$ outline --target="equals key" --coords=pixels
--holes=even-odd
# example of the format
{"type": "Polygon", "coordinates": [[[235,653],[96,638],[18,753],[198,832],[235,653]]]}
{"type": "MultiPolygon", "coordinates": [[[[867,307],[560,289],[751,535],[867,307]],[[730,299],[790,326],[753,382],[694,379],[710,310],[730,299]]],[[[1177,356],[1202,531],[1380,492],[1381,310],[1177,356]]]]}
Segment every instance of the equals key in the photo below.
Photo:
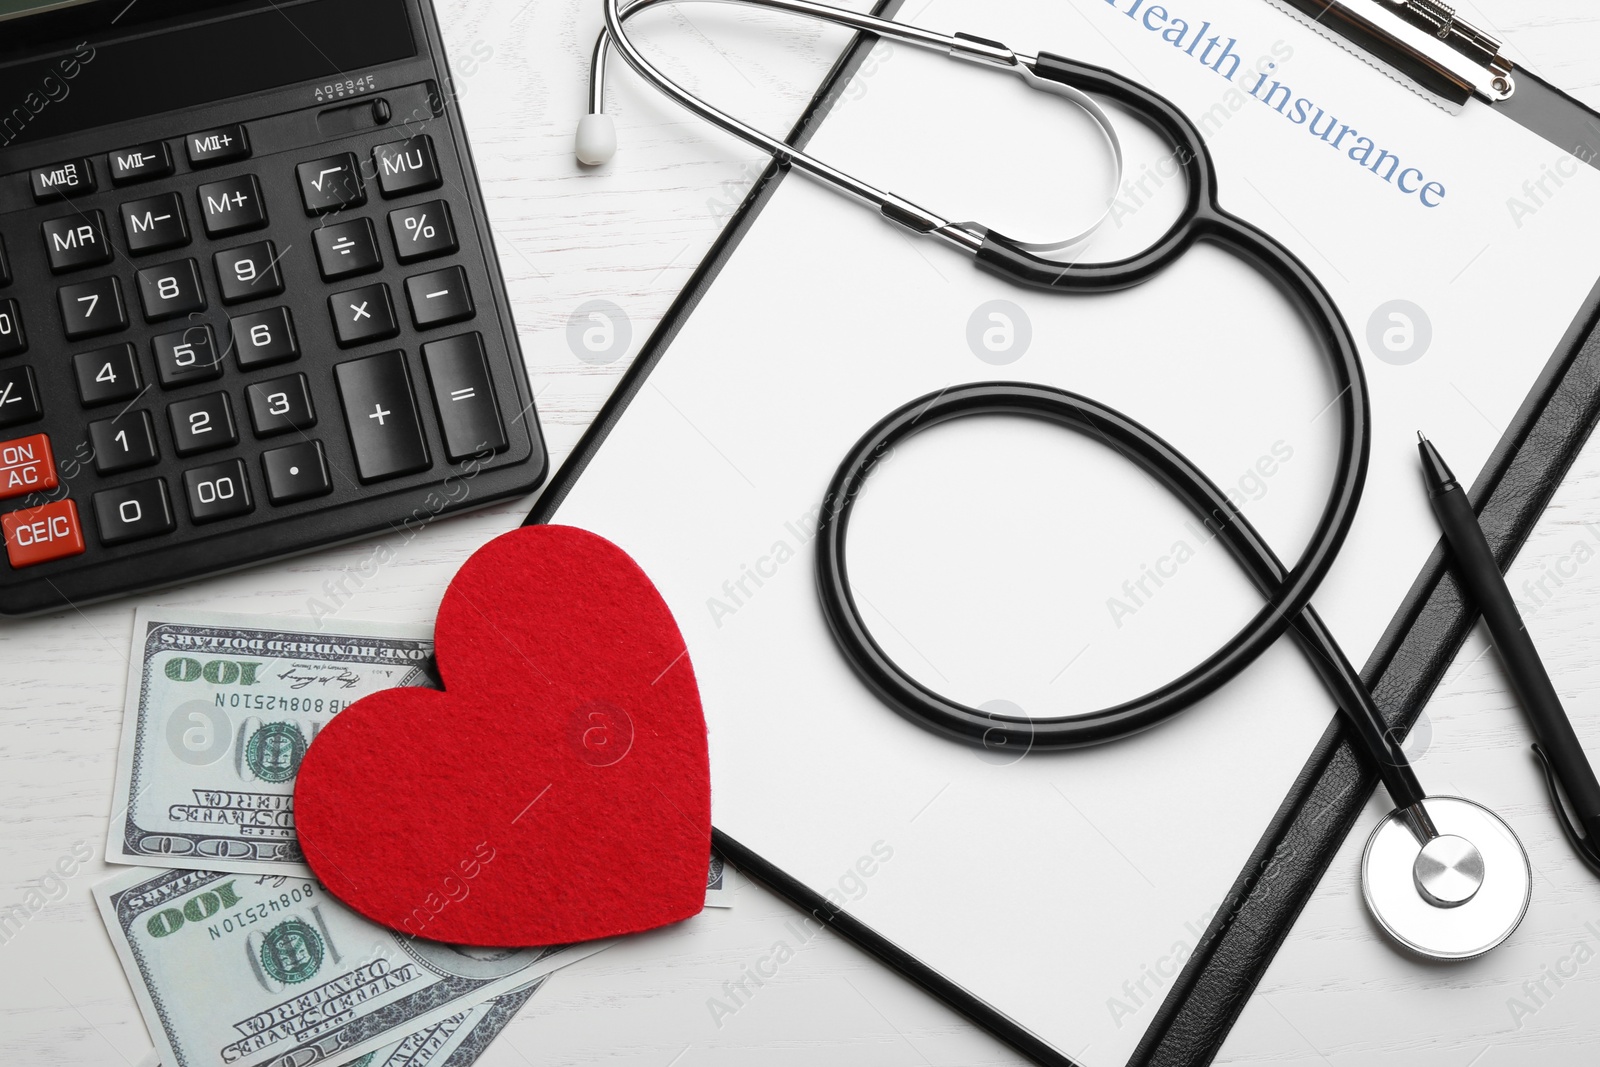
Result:
{"type": "Polygon", "coordinates": [[[453,462],[506,450],[508,442],[488,368],[488,364],[480,334],[471,333],[424,344],[422,355],[434,396],[436,410],[443,430],[447,456],[453,462]]]}

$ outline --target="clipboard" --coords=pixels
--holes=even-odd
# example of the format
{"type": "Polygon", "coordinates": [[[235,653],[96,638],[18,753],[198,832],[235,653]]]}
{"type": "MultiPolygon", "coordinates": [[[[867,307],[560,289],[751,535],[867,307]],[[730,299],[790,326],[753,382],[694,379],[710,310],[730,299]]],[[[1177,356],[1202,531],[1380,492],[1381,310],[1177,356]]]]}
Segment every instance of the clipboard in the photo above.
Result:
{"type": "MultiPolygon", "coordinates": [[[[1376,785],[1335,718],[1317,742],[1219,907],[1168,988],[1128,1064],[1209,1064],[1376,785]]],[[[1472,495],[1490,543],[1504,567],[1514,556],[1600,415],[1600,286],[1596,282],[1473,484],[1472,495]]],[[[1366,662],[1362,672],[1391,726],[1404,731],[1414,722],[1475,621],[1437,548],[1427,560],[1366,662]]],[[[737,866],[1032,1059],[1043,1064],[1076,1064],[1073,1053],[1043,1038],[994,1005],[734,837],[718,830],[713,843],[737,866]]],[[[760,179],[530,515],[528,522],[562,521],[561,506],[639,393],[784,180],[783,168],[771,165],[760,179]]],[[[1600,118],[1527,71],[1518,71],[1518,95],[1501,113],[1578,159],[1593,162],[1600,141],[1600,118]]],[[[801,146],[813,136],[873,43],[859,40],[844,53],[789,137],[801,146]]],[[[892,18],[896,4],[886,2],[875,10],[892,18]]]]}

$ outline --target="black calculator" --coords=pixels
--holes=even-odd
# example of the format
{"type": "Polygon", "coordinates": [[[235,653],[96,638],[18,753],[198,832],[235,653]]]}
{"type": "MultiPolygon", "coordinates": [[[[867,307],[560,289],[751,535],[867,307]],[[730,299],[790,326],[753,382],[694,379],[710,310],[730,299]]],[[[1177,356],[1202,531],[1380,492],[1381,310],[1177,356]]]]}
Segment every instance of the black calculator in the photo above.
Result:
{"type": "Polygon", "coordinates": [[[435,18],[428,0],[91,0],[12,0],[0,5],[0,533],[0,614],[23,615],[67,607],[387,531],[406,538],[438,516],[535,489],[547,474],[547,458],[435,18]]]}

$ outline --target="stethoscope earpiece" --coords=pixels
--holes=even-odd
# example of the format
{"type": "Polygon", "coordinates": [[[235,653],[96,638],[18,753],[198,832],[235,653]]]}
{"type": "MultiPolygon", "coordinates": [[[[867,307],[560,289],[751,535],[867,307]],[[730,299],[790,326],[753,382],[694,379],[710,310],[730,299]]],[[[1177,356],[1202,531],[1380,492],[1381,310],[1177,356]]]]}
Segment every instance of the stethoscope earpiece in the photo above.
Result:
{"type": "Polygon", "coordinates": [[[1362,860],[1361,879],[1364,898],[1377,923],[1396,941],[1418,954],[1436,960],[1464,960],[1484,954],[1507,939],[1523,920],[1531,897],[1531,865],[1512,829],[1484,806],[1458,797],[1427,797],[1423,803],[1438,834],[1420,844],[1414,823],[1401,808],[1385,817],[1369,837],[1362,860]]]}
{"type": "Polygon", "coordinates": [[[615,125],[610,115],[601,112],[587,114],[579,122],[575,138],[575,155],[579,163],[588,166],[597,166],[608,162],[616,155],[617,141],[615,125]]]}

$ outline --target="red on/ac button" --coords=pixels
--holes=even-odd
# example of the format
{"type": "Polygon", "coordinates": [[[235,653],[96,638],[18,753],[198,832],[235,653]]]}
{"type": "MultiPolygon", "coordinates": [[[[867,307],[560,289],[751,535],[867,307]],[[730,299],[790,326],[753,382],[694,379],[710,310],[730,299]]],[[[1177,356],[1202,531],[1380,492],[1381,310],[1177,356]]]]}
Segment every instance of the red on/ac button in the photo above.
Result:
{"type": "Polygon", "coordinates": [[[11,566],[17,569],[83,553],[85,549],[78,513],[73,501],[68,499],[37,507],[24,509],[0,515],[0,529],[3,533],[6,551],[11,566]]]}
{"type": "Polygon", "coordinates": [[[0,500],[6,499],[32,492],[48,490],[56,487],[58,482],[48,437],[42,433],[0,442],[0,500]]]}

